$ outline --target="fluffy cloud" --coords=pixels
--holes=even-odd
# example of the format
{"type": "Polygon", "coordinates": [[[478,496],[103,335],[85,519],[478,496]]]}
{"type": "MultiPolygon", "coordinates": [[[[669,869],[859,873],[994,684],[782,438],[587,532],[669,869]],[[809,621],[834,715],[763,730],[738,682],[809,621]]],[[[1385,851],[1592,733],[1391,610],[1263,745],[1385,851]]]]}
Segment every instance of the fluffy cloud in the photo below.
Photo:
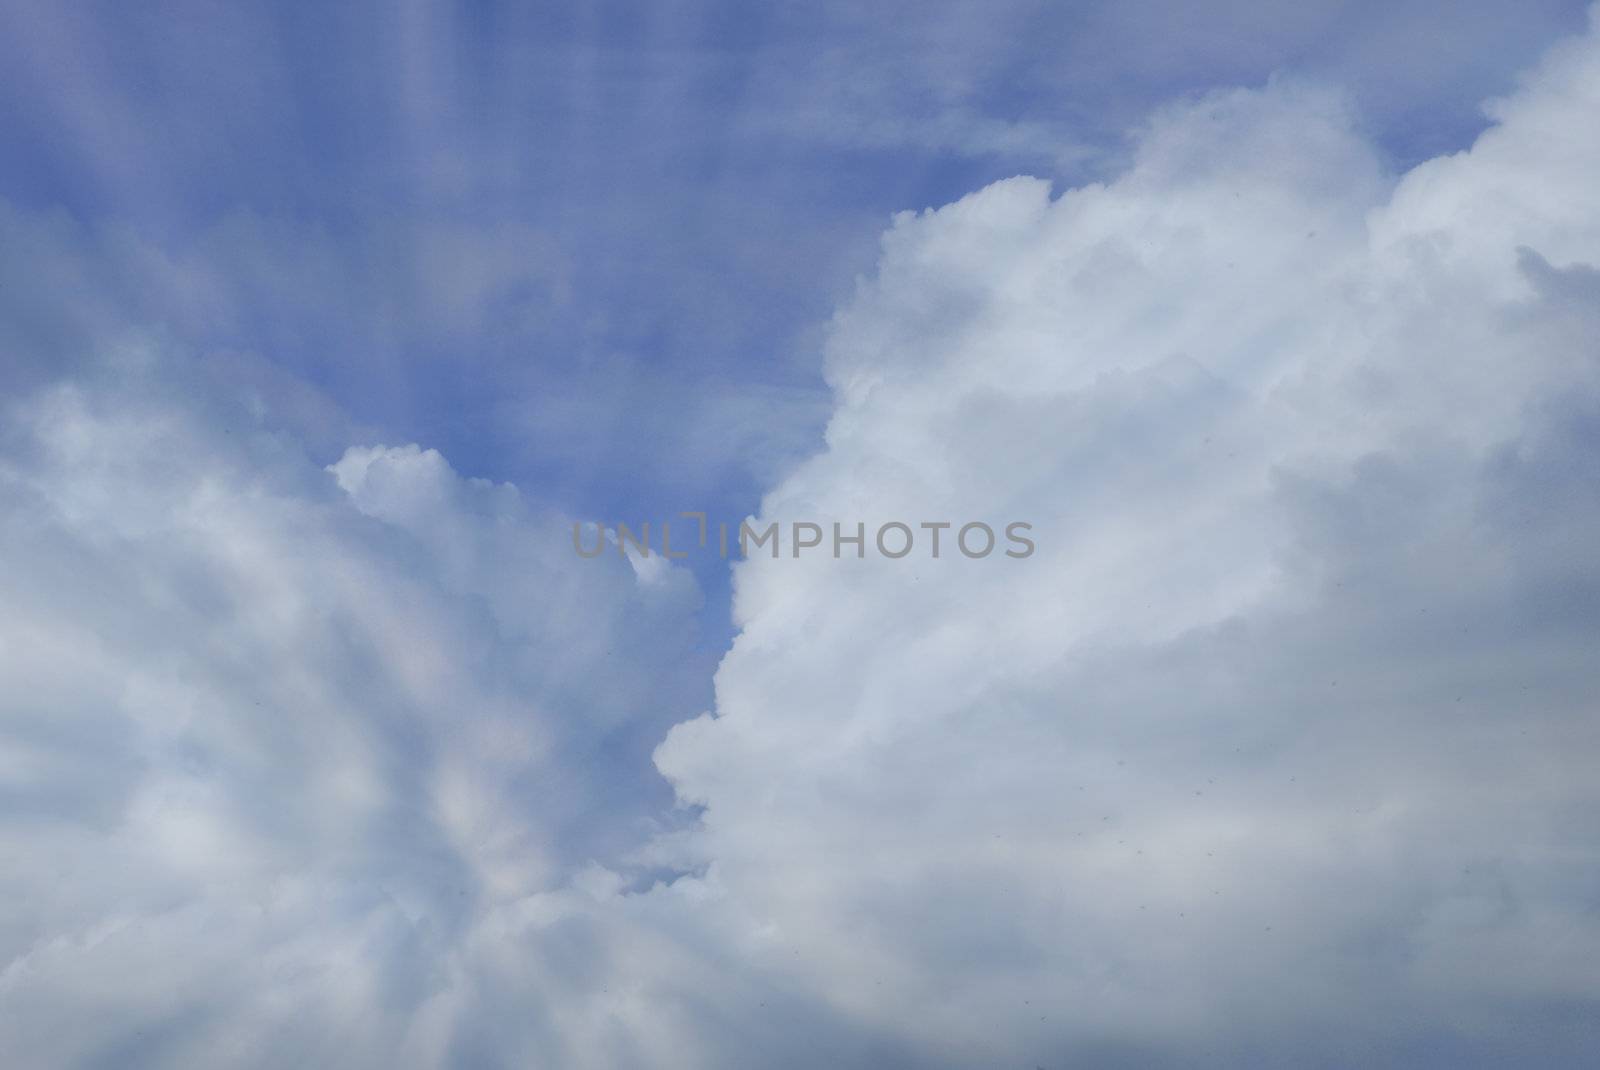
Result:
{"type": "MultiPolygon", "coordinates": [[[[1592,35],[1551,54],[1470,151],[1391,176],[1339,96],[1287,80],[1173,107],[1153,116],[1125,175],[1057,195],[1036,179],[1004,181],[936,211],[896,219],[874,275],[834,320],[826,361],[835,404],[824,450],[770,492],[760,512],[773,521],[1031,521],[1039,549],[1030,559],[759,557],[736,568],[738,640],[715,675],[715,712],[684,721],[702,697],[689,634],[699,595],[684,572],[573,555],[568,517],[512,487],[463,478],[434,450],[366,445],[318,463],[331,423],[308,392],[277,380],[230,385],[188,360],[131,349],[42,386],[36,358],[0,424],[0,853],[0,1035],[21,1065],[808,1066],[1279,1064],[1572,1064],[1593,1040],[1595,732],[1600,432],[1600,211],[1589,181],[1600,167],[1600,44],[1592,35]]],[[[51,227],[11,220],[45,247],[51,227]]],[[[73,325],[107,348],[95,318],[73,325]]]]}
{"type": "Polygon", "coordinates": [[[7,566],[0,584],[0,691],[5,697],[3,884],[3,1030],[20,1065],[200,1065],[342,1058],[379,1066],[403,1053],[422,1066],[457,1043],[434,1009],[458,991],[456,957],[506,912],[632,873],[625,857],[656,830],[669,793],[648,766],[651,746],[700,699],[691,643],[699,592],[679,568],[643,585],[621,559],[576,560],[568,520],[504,486],[460,478],[437,453],[411,448],[352,449],[327,471],[307,459],[269,405],[183,397],[162,362],[132,351],[73,384],[49,388],[8,405],[0,464],[0,544],[7,566]]]}
{"type": "Polygon", "coordinates": [[[1154,117],[1125,176],[1057,196],[1035,179],[1004,181],[940,210],[901,217],[886,236],[879,270],[835,321],[827,361],[837,403],[824,450],[766,497],[762,519],[1034,522],[1040,551],[1031,559],[751,560],[737,569],[738,639],[717,675],[717,713],[674,729],[657,758],[684,798],[706,808],[694,842],[727,897],[746,906],[776,969],[789,969],[851,1019],[884,1023],[927,1063],[1294,1063],[1311,1047],[1331,1061],[1364,1065],[1572,1060],[1592,1038],[1596,855],[1584,829],[1594,814],[1600,513],[1591,475],[1600,461],[1600,274],[1599,164],[1600,50],[1592,36],[1553,53],[1471,150],[1390,179],[1337,96],[1292,83],[1214,95],[1154,117]]]}

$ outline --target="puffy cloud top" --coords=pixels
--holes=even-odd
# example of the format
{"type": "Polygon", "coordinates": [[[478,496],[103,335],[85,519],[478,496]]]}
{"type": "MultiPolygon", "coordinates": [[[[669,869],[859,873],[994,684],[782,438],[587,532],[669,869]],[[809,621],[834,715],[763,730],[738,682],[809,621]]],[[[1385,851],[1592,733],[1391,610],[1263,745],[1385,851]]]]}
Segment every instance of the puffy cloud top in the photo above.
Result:
{"type": "Polygon", "coordinates": [[[1600,200],[1593,191],[1600,53],[1592,36],[1553,53],[1471,150],[1390,179],[1335,95],[1291,83],[1217,94],[1157,115],[1124,177],[1057,195],[1032,178],[1000,182],[945,208],[895,220],[877,273],[835,319],[827,360],[838,403],[824,450],[765,498],[763,519],[1033,522],[1040,551],[1029,559],[749,560],[737,572],[739,637],[717,675],[717,714],[675,728],[657,758],[684,798],[706,807],[695,842],[728,897],[746,905],[769,958],[853,1019],[883,1023],[928,1063],[1294,1063],[1308,1047],[1351,1064],[1496,1063],[1515,1050],[1574,1060],[1594,996],[1585,965],[1600,949],[1592,898],[1597,861],[1582,829],[1599,799],[1587,772],[1596,744],[1596,491],[1600,360],[1600,200]]]}

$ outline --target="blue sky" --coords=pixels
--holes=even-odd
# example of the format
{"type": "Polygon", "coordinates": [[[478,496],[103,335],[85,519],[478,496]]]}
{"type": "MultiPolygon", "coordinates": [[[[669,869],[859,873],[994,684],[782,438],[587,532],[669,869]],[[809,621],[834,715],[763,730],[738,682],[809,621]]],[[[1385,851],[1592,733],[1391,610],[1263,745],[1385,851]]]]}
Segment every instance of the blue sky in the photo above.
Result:
{"type": "MultiPolygon", "coordinates": [[[[189,344],[247,351],[324,390],[339,413],[388,441],[427,443],[468,474],[538,486],[580,516],[642,521],[697,507],[734,518],[750,513],[775,474],[816,447],[828,408],[819,368],[823,324],[875,259],[877,238],[891,213],[943,204],[999,178],[1028,173],[1071,185],[1116,173],[1131,133],[1159,103],[1221,86],[1258,85],[1277,72],[1329,81],[1354,96],[1364,125],[1397,168],[1466,145],[1483,124],[1480,100],[1503,92],[1551,40],[1583,25],[1581,3],[1293,5],[1075,4],[882,5],[774,4],[363,6],[9,5],[0,88],[1,192],[13,210],[68,217],[89,245],[130,239],[210,277],[220,291],[208,309],[178,310],[156,285],[134,298],[189,344]]],[[[705,622],[722,644],[720,596],[705,622]]],[[[713,593],[723,590],[720,568],[700,576],[713,593]]]]}
{"type": "Polygon", "coordinates": [[[1600,265],[1600,42],[1583,3],[479,4],[0,4],[0,745],[0,1044],[31,1066],[1416,1066],[1580,1065],[1596,1039],[1595,668],[1600,265]],[[835,559],[578,559],[573,520],[658,524],[686,510],[766,522],[1031,521],[1039,549],[1029,560],[835,559]]]}

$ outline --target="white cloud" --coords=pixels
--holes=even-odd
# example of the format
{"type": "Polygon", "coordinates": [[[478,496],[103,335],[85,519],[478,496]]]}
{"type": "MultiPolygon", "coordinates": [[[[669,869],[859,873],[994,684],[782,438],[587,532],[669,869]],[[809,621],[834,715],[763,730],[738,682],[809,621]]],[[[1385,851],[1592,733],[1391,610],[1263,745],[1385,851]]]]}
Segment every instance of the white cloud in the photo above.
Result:
{"type": "MultiPolygon", "coordinates": [[[[1600,49],[1592,36],[1553,55],[1470,152],[1389,176],[1338,95],[1284,80],[1158,113],[1122,178],[1060,194],[1022,177],[893,225],[876,274],[835,320],[826,365],[836,404],[825,449],[769,494],[770,520],[1030,520],[1040,551],[1028,560],[759,558],[737,569],[738,641],[716,675],[716,714],[677,725],[698,696],[689,635],[698,595],[684,571],[574,555],[568,518],[510,486],[464,478],[434,449],[358,445],[325,467],[301,443],[336,422],[284,383],[236,394],[179,357],[123,354],[42,389],[34,367],[0,423],[0,858],[0,1037],[24,1065],[797,1066],[1300,1064],[1307,1049],[1362,1066],[1574,1061],[1592,1025],[1594,738],[1600,383],[1595,382],[1600,210],[1592,194],[1600,49]],[[645,757],[663,735],[656,762],[692,810],[674,814],[645,757]]],[[[497,274],[488,268],[450,305],[471,320],[497,274]]],[[[10,219],[40,249],[63,237],[10,219]]]]}
{"type": "Polygon", "coordinates": [[[276,413],[211,399],[176,400],[163,361],[133,353],[82,379],[10,403],[1,462],[0,682],[6,725],[0,784],[5,803],[0,1031],[21,1064],[277,1065],[284,1057],[425,1065],[454,1040],[459,972],[477,968],[473,942],[548,897],[565,918],[568,882],[605,863],[618,868],[649,834],[667,794],[648,766],[648,749],[670,722],[692,712],[698,688],[685,658],[699,596],[685,573],[645,588],[619,558],[579,562],[569,546],[570,520],[523,500],[513,487],[460,479],[435,451],[354,448],[326,473],[300,454],[276,413]]]}
{"type": "Polygon", "coordinates": [[[739,567],[736,615],[744,630],[717,675],[718,715],[674,728],[657,759],[682,796],[707,807],[694,845],[774,945],[804,949],[790,969],[852,1020],[878,1022],[930,1061],[1040,1063],[1069,1056],[1231,1066],[1248,1057],[1291,1062],[1295,1044],[1368,1064],[1539,1051],[1549,1060],[1575,1057],[1575,1032],[1529,1039],[1529,1019],[1578,1030],[1600,934],[1591,903],[1596,860],[1579,816],[1594,810],[1595,613],[1597,507],[1575,476],[1600,458],[1596,351],[1600,208],[1593,195],[1600,54],[1593,35],[1552,55],[1473,149],[1391,181],[1336,96],[1287,82],[1214,96],[1158,114],[1124,177],[1057,196],[1028,178],[999,183],[938,211],[901,217],[885,239],[880,270],[836,320],[827,365],[838,399],[825,450],[767,496],[762,518],[1034,521],[1040,550],[1029,560],[754,560],[739,567]]]}

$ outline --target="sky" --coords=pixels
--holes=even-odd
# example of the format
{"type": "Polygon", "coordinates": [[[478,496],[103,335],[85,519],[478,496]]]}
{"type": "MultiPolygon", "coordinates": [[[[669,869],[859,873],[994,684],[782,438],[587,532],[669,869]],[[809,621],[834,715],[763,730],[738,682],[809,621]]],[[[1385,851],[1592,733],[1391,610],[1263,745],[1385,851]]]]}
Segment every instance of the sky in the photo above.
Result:
{"type": "Polygon", "coordinates": [[[21,1067],[895,1067],[1588,1066],[1600,1041],[1600,853],[1593,769],[1600,725],[1600,31],[1581,3],[73,5],[4,1],[0,1],[0,1044],[21,1067]],[[687,511],[781,533],[777,556],[617,554],[617,524],[659,526],[687,511]],[[966,523],[1030,524],[1027,556],[960,552],[966,523]],[[612,529],[598,558],[574,552],[574,521],[612,529]],[[865,532],[861,555],[828,553],[832,525],[865,532]],[[914,540],[901,558],[873,538],[897,522],[914,540]],[[824,546],[797,552],[794,523],[817,524],[824,546]],[[937,558],[923,523],[951,523],[937,558]]]}

